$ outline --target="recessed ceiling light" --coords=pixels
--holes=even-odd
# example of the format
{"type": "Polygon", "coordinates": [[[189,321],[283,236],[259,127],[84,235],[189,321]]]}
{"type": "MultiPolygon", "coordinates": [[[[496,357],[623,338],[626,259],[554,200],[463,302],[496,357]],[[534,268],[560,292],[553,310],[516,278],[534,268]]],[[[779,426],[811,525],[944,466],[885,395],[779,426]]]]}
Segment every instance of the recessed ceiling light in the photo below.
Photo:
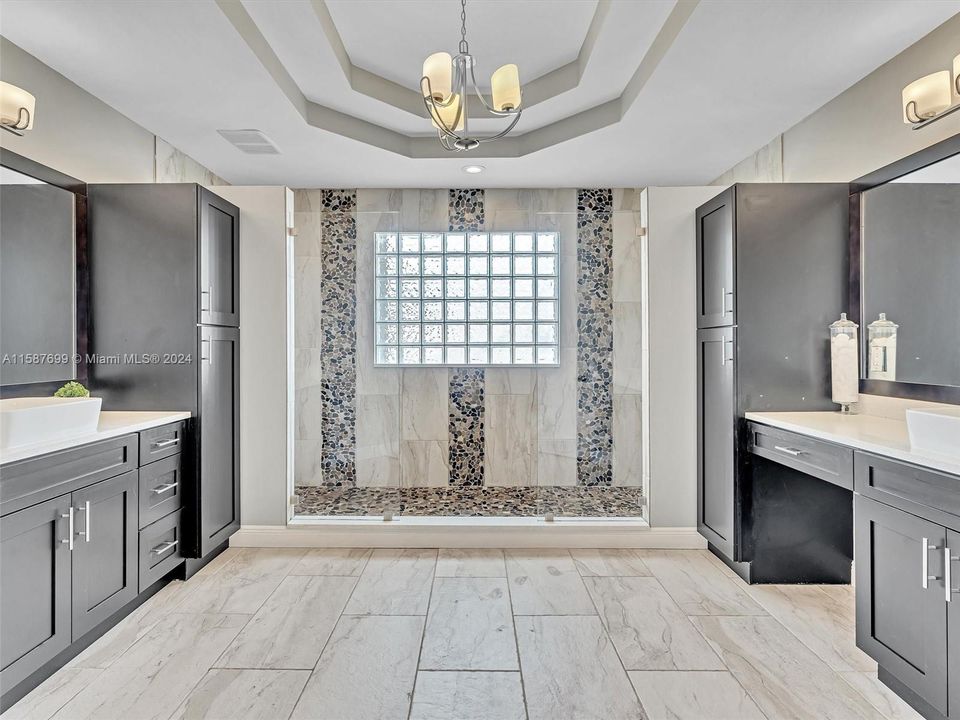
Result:
{"type": "Polygon", "coordinates": [[[485,167],[481,165],[467,165],[462,167],[463,171],[469,174],[477,174],[482,173],[485,169],[485,167]]]}

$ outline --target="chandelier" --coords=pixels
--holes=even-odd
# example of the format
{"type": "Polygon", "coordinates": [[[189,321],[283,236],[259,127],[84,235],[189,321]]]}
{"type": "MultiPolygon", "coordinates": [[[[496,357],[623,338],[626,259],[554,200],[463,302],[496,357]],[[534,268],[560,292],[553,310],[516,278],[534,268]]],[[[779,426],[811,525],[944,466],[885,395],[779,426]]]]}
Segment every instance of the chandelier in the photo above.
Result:
{"type": "Polygon", "coordinates": [[[481,143],[497,140],[508,134],[516,126],[521,114],[521,92],[518,69],[514,63],[501,66],[491,75],[491,100],[489,104],[479,89],[474,75],[475,59],[470,53],[466,35],[466,0],[461,0],[461,37],[458,54],[453,57],[447,52],[435,52],[424,60],[421,82],[421,90],[426,108],[437,131],[440,144],[448,151],[461,151],[474,149],[481,143]],[[469,131],[468,80],[475,95],[488,113],[496,117],[512,118],[503,131],[491,136],[472,136],[469,131]]]}

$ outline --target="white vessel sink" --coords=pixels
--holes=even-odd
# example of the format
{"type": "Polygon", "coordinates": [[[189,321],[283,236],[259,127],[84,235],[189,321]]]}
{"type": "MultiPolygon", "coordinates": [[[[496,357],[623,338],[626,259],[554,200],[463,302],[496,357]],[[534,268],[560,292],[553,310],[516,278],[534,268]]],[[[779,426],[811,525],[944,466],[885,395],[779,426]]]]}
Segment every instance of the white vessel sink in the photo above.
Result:
{"type": "Polygon", "coordinates": [[[956,408],[932,409],[906,409],[906,419],[911,446],[915,449],[925,450],[960,457],[960,407],[956,408]]]}
{"type": "Polygon", "coordinates": [[[13,398],[0,400],[0,449],[29,445],[91,433],[97,430],[102,398],[74,398],[34,397],[30,398],[13,398]]]}

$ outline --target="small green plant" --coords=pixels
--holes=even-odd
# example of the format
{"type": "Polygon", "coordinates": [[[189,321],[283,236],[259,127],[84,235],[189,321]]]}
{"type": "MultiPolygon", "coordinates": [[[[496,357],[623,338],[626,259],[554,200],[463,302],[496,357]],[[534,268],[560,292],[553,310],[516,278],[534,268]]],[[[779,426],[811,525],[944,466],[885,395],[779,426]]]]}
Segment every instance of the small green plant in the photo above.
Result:
{"type": "Polygon", "coordinates": [[[89,390],[80,383],[75,381],[70,381],[57,390],[54,394],[55,397],[65,398],[86,397],[90,396],[89,390]]]}

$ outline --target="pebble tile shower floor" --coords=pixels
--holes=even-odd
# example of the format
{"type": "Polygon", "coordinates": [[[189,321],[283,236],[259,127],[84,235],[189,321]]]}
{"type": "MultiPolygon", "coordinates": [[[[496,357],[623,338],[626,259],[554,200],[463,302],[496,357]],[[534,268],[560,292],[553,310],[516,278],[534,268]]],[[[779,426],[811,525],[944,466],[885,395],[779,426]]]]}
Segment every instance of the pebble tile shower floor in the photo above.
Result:
{"type": "Polygon", "coordinates": [[[113,720],[221,719],[426,720],[738,719],[897,720],[920,717],[876,679],[876,664],[854,646],[854,593],[849,586],[747,586],[705,550],[638,550],[230,549],[188,582],[171,583],[9,711],[2,719],[113,720]]]}

